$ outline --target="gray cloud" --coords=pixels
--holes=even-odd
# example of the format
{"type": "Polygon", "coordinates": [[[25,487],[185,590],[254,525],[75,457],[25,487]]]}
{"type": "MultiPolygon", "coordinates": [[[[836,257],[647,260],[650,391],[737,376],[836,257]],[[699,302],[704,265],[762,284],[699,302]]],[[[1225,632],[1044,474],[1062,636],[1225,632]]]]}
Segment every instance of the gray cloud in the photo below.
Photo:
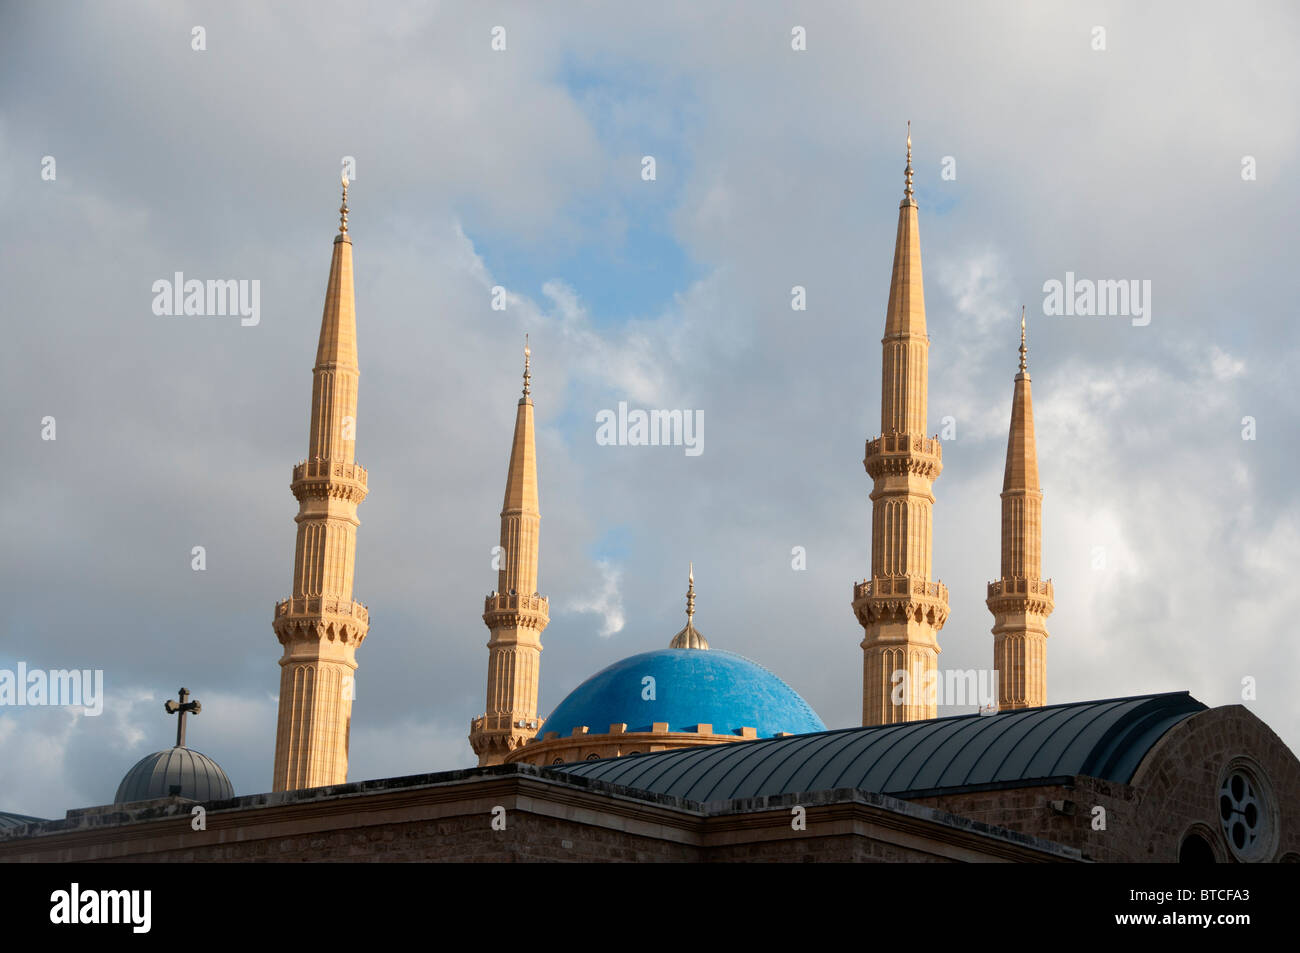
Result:
{"type": "Polygon", "coordinates": [[[685,562],[696,561],[699,625],[714,646],[753,656],[794,685],[832,727],[859,720],[861,634],[849,608],[851,583],[868,572],[869,508],[861,442],[877,432],[881,333],[902,167],[902,121],[913,119],[931,346],[930,428],[957,419],[936,491],[935,571],[950,587],[953,614],[941,637],[945,667],[986,667],[992,651],[983,585],[998,569],[998,499],[1020,303],[1027,304],[1045,510],[1045,569],[1056,581],[1048,687],[1054,702],[1184,688],[1211,705],[1237,702],[1242,675],[1260,679],[1254,711],[1295,748],[1300,709],[1288,689],[1300,660],[1285,627],[1300,607],[1290,576],[1300,556],[1300,513],[1290,479],[1300,427],[1289,369],[1298,354],[1288,277],[1296,238],[1296,12],[1277,6],[1228,20],[1202,6],[924,5],[870,13],[853,4],[752,4],[742,21],[712,3],[607,8],[579,3],[499,6],[207,5],[4,7],[0,14],[0,267],[5,474],[0,503],[0,663],[105,668],[111,703],[100,719],[29,709],[0,713],[0,794],[0,808],[48,816],[107,799],[133,760],[171,741],[161,701],[183,682],[205,701],[190,740],[225,765],[241,794],[269,789],[278,653],[269,614],[289,586],[295,506],[286,484],[305,447],[310,375],[337,202],[338,157],[357,156],[353,217],[362,372],[357,456],[371,471],[371,497],[361,506],[356,594],[373,612],[354,712],[352,777],[395,775],[468,765],[467,720],[480,712],[486,655],[480,596],[488,591],[524,330],[533,335],[543,518],[541,588],[552,600],[543,669],[543,711],[590,673],[621,656],[664,645],[682,625],[685,562]],[[620,320],[591,307],[580,282],[559,273],[543,287],[513,286],[507,264],[483,253],[506,234],[518,256],[622,242],[641,205],[635,157],[658,149],[675,238],[701,270],[661,309],[620,320]],[[706,411],[706,453],[596,446],[594,413],[619,401],[706,411]],[[263,322],[153,316],[149,285],[174,273],[261,279],[263,322]],[[1154,321],[1042,316],[1041,285],[1065,274],[1153,281],[1154,321]],[[488,29],[507,25],[509,53],[488,52],[488,29]],[[506,313],[488,309],[489,287],[512,288],[506,313]],[[792,24],[808,27],[808,52],[788,50],[792,24]],[[188,48],[193,24],[208,27],[208,52],[188,48]],[[808,312],[789,309],[793,284],[808,287],[808,312]],[[1259,181],[1240,180],[1241,156],[1257,156],[1259,181]],[[562,80],[575,65],[594,81],[573,91],[562,80]],[[1108,51],[1088,48],[1094,24],[1107,26],[1108,51]],[[44,154],[57,156],[57,182],[39,180],[44,154]],[[38,439],[44,415],[58,418],[58,441],[38,439]],[[191,546],[207,547],[208,570],[190,570],[191,546]],[[790,570],[794,545],[807,547],[808,571],[790,570]],[[1258,419],[1257,441],[1239,439],[1244,415],[1258,419]],[[956,158],[956,181],[938,176],[946,155],[956,158]],[[616,604],[624,627],[602,636],[616,604]]]}

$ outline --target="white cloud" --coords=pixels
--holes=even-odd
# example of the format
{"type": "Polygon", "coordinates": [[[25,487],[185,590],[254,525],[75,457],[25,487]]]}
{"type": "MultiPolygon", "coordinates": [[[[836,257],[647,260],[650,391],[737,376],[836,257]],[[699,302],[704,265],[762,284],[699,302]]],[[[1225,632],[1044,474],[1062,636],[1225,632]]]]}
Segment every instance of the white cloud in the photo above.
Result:
{"type": "Polygon", "coordinates": [[[1211,360],[1210,365],[1215,381],[1225,382],[1241,376],[1245,370],[1245,362],[1234,357],[1216,345],[1211,347],[1211,360]]]}
{"type": "Polygon", "coordinates": [[[600,636],[609,637],[622,631],[625,625],[625,619],[621,590],[622,570],[613,566],[610,562],[602,560],[595,564],[600,576],[600,587],[594,592],[571,601],[569,608],[576,612],[596,613],[602,620],[600,636]]]}
{"type": "MultiPolygon", "coordinates": [[[[149,10],[176,21],[143,31],[138,14],[41,11],[46,27],[0,57],[0,73],[44,75],[42,84],[0,83],[4,161],[18,170],[55,148],[59,182],[5,175],[0,190],[12,224],[0,237],[0,281],[13,314],[0,360],[8,482],[0,506],[0,578],[6,579],[5,649],[40,645],[59,666],[94,658],[133,693],[100,719],[0,715],[0,762],[33,766],[0,774],[0,809],[48,815],[104,800],[136,757],[167,744],[174,728],[159,707],[186,671],[207,679],[192,737],[248,793],[269,788],[279,653],[268,614],[289,583],[295,505],[284,484],[301,455],[341,153],[358,157],[353,213],[362,372],[357,455],[372,475],[358,536],[357,597],[371,606],[372,632],[359,654],[355,778],[472,764],[465,726],[480,709],[486,658],[478,615],[487,592],[525,331],[532,333],[543,515],[541,585],[555,607],[542,673],[544,695],[558,699],[591,671],[591,652],[663,645],[681,621],[677,565],[713,566],[701,604],[711,642],[757,658],[802,689],[831,726],[856,722],[860,650],[845,592],[866,571],[870,522],[861,441],[876,433],[882,324],[902,173],[902,121],[913,118],[930,336],[931,430],[946,413],[959,420],[937,489],[935,567],[954,595],[944,664],[985,665],[991,646],[982,585],[997,572],[998,499],[1021,302],[1027,305],[1046,520],[1045,569],[1057,582],[1048,689],[1059,700],[1185,687],[1212,703],[1230,702],[1237,669],[1294,676],[1294,490],[1286,479],[1298,421],[1288,372],[1297,349],[1277,260],[1242,248],[1290,248],[1290,224],[1270,211],[1296,206],[1299,71],[1282,42],[1291,26],[1268,15],[1228,21],[1197,6],[1114,14],[1112,51],[1092,55],[1076,17],[1019,7],[972,19],[889,8],[807,7],[810,52],[785,50],[785,6],[759,3],[742,22],[695,3],[513,12],[509,54],[491,54],[478,12],[404,5],[380,19],[348,3],[317,9],[213,7],[206,59],[189,52],[181,11],[149,10]],[[647,208],[633,155],[661,156],[656,196],[675,196],[666,238],[692,257],[691,280],[665,269],[670,305],[622,322],[598,311],[583,267],[542,274],[540,295],[509,284],[559,248],[600,264],[588,242],[622,243],[647,208]],[[250,331],[148,314],[149,282],[176,271],[263,278],[264,324],[250,331]],[[1070,269],[1081,275],[1153,278],[1161,304],[1152,324],[1034,318],[1041,281],[1070,269]],[[705,409],[710,443],[700,459],[594,445],[594,412],[616,400],[705,409]],[[617,566],[588,558],[614,524],[637,543],[617,566]],[[1261,181],[1243,184],[1235,164],[1246,151],[1260,156],[1261,181]],[[41,445],[31,421],[58,414],[59,441],[41,445]],[[187,568],[195,540],[209,546],[207,573],[187,568]],[[1260,440],[1241,441],[1239,419],[1260,414],[1260,440]],[[104,39],[75,53],[59,41],[89,31],[104,39]],[[791,285],[808,287],[809,311],[790,312],[791,285]],[[507,285],[508,310],[490,311],[488,288],[507,285]],[[789,570],[792,544],[808,548],[808,572],[789,570]],[[942,155],[957,157],[958,179],[938,178],[942,155]],[[1091,569],[1092,546],[1106,546],[1108,570],[1091,569]],[[906,112],[891,90],[910,76],[906,112]],[[1222,300],[1246,316],[1225,326],[1222,300]],[[575,68],[589,94],[562,84],[575,68]]],[[[1293,745],[1300,736],[1300,702],[1264,682],[1256,711],[1293,745]]]]}

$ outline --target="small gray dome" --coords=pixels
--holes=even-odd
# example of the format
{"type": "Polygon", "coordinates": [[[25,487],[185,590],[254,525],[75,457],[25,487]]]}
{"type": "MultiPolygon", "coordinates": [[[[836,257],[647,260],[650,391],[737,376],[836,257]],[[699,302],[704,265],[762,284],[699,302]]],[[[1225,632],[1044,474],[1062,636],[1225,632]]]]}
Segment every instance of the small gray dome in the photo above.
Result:
{"type": "Polygon", "coordinates": [[[118,787],[114,800],[117,804],[167,797],[174,794],[197,801],[223,800],[233,797],[233,786],[223,769],[215,762],[201,753],[185,747],[173,747],[144,757],[129,770],[118,787]]]}

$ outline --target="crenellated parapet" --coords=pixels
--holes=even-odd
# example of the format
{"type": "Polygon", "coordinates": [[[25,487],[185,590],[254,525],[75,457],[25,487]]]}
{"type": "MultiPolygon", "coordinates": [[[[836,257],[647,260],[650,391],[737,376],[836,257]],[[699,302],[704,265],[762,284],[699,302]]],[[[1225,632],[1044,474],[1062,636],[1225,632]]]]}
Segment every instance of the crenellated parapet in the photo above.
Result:
{"type": "Polygon", "coordinates": [[[1054,588],[1051,580],[1014,578],[994,581],[987,584],[987,597],[986,602],[991,612],[996,615],[1014,612],[1032,613],[1044,616],[1050,615],[1054,609],[1054,588]]]}
{"type": "Polygon", "coordinates": [[[290,490],[299,502],[311,499],[336,499],[360,505],[368,493],[367,470],[359,464],[315,459],[302,461],[293,467],[290,490]]]}
{"type": "Polygon", "coordinates": [[[853,607],[858,620],[864,627],[887,622],[922,622],[937,631],[943,628],[948,616],[948,589],[943,583],[912,577],[902,576],[881,578],[859,582],[853,587],[853,607]]]}
{"type": "Polygon", "coordinates": [[[502,594],[494,592],[485,597],[483,620],[490,630],[505,626],[519,626],[531,628],[540,632],[549,623],[549,603],[547,597],[536,594],[525,596],[515,593],[502,594]]]}
{"type": "Polygon", "coordinates": [[[319,597],[298,597],[276,603],[273,629],[282,645],[298,642],[336,641],[356,648],[362,643],[369,629],[368,609],[359,602],[319,597]]]}
{"type": "Polygon", "coordinates": [[[942,473],[942,448],[938,438],[906,434],[886,434],[866,441],[865,452],[863,463],[867,473],[873,480],[889,475],[917,475],[931,482],[942,473]]]}

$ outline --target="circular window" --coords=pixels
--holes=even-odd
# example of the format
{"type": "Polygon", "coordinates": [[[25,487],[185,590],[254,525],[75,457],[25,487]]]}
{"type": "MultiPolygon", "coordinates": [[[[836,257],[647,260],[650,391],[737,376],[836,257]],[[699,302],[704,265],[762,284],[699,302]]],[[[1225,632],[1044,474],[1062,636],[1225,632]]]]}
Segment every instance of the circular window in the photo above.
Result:
{"type": "Polygon", "coordinates": [[[1228,771],[1221,785],[1218,795],[1219,817],[1225,837],[1233,853],[1241,860],[1250,861],[1263,859],[1271,850],[1270,804],[1265,790],[1254,773],[1241,766],[1233,766],[1228,771]]]}

